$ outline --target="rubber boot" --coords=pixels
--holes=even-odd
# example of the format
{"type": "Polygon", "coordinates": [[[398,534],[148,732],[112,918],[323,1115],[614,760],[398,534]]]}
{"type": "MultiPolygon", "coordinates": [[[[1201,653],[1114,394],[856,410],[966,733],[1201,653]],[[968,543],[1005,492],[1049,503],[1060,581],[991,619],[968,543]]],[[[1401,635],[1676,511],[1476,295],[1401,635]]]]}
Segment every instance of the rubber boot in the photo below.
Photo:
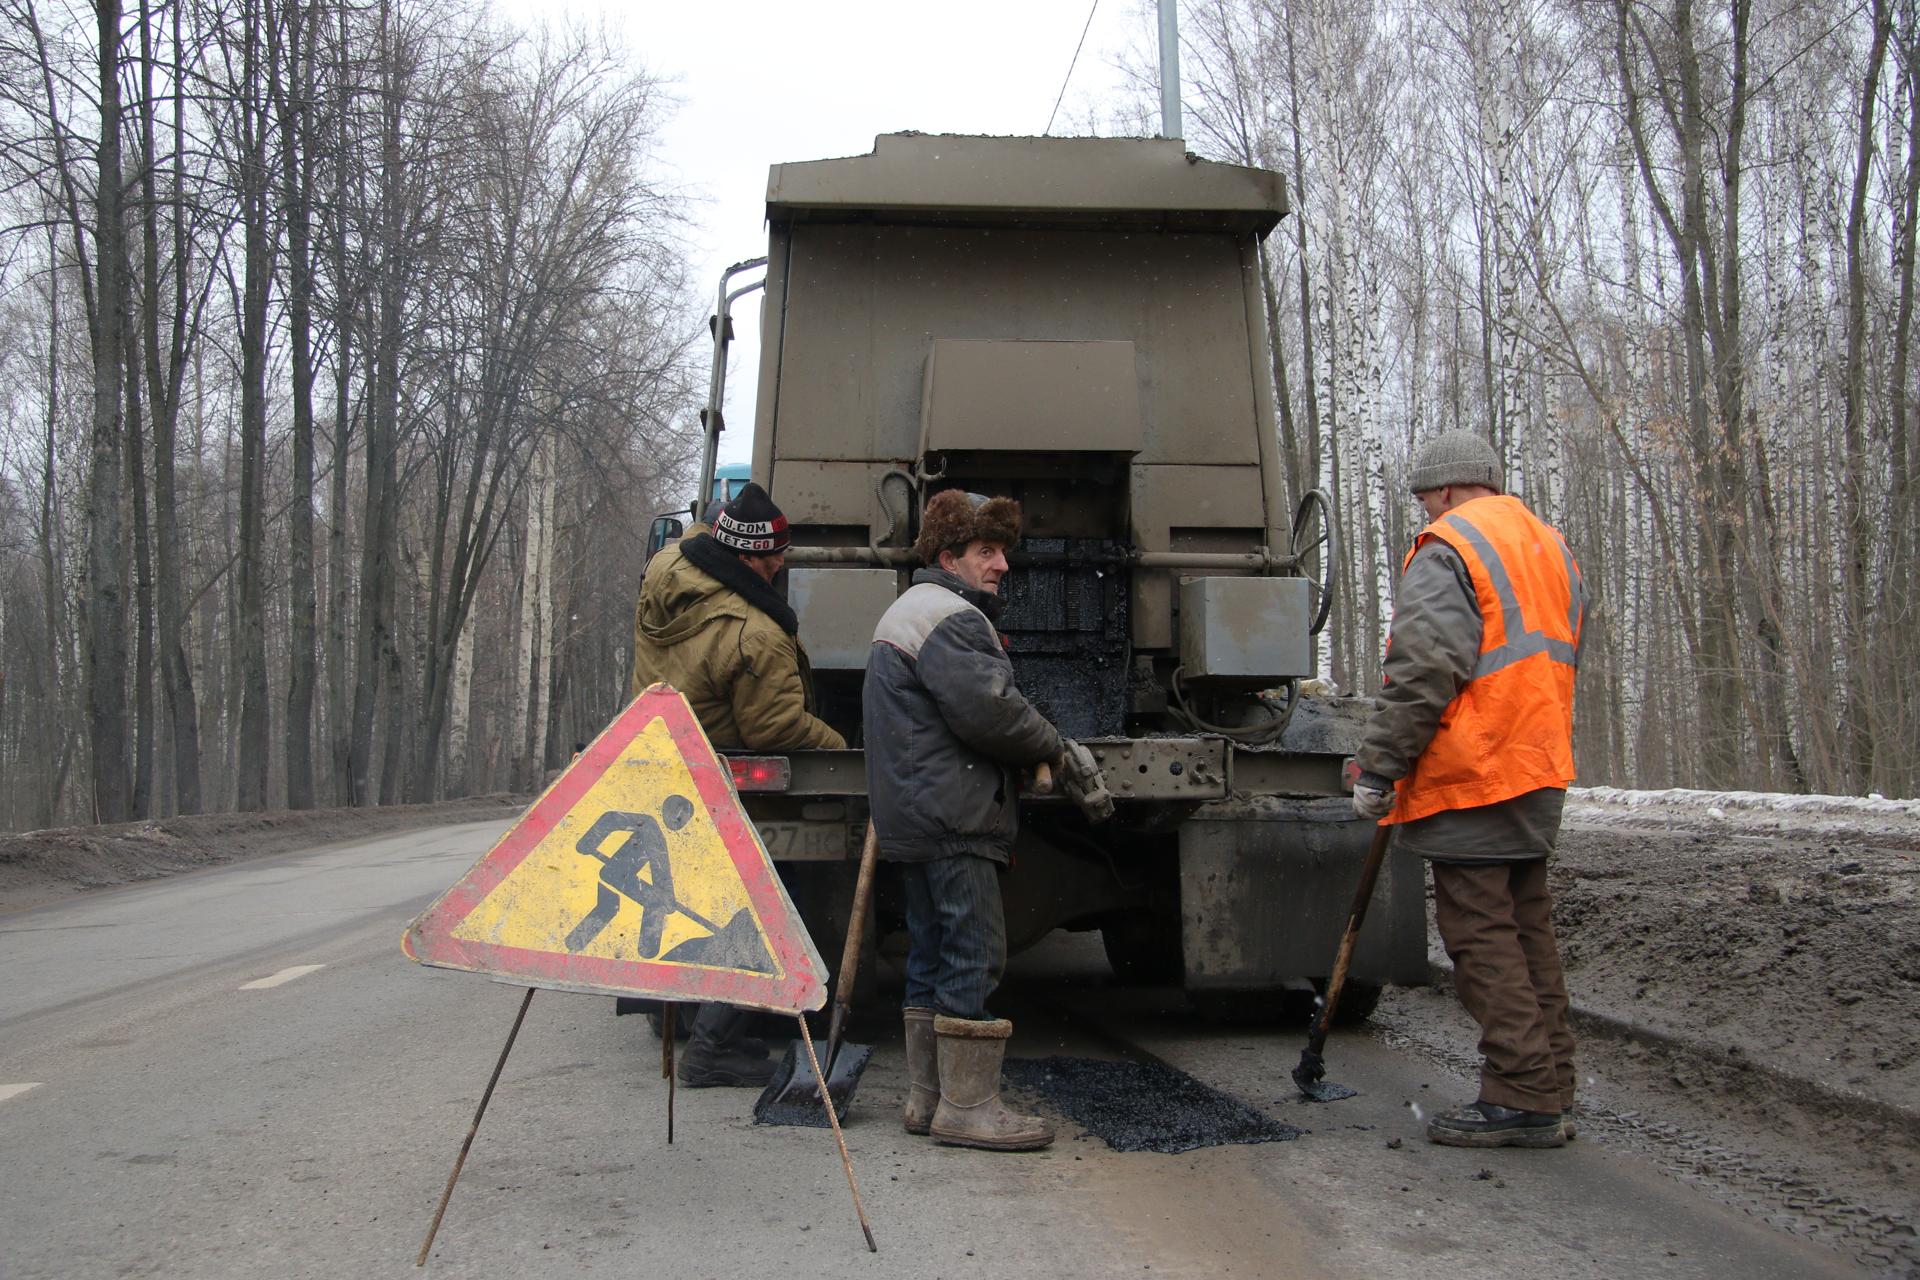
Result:
{"type": "Polygon", "coordinates": [[[930,1133],[939,1143],[995,1150],[1017,1151],[1044,1148],[1055,1139],[1054,1129],[1041,1118],[1009,1110],[1000,1099],[1001,1065],[1012,1026],[1006,1019],[973,1020],[937,1015],[932,1022],[936,1036],[940,1098],[930,1124],[930,1133]]]}
{"type": "Polygon", "coordinates": [[[695,1019],[692,1036],[679,1061],[677,1072],[680,1082],[689,1087],[764,1087],[773,1076],[777,1066],[769,1058],[756,1056],[739,1048],[742,1030],[750,1015],[750,1011],[720,1004],[706,1004],[695,1019]]]}
{"type": "Polygon", "coordinates": [[[903,1124],[907,1133],[919,1135],[927,1134],[940,1097],[939,1062],[934,1027],[935,1009],[910,1007],[903,1010],[906,1061],[910,1084],[903,1112],[903,1124]]]}

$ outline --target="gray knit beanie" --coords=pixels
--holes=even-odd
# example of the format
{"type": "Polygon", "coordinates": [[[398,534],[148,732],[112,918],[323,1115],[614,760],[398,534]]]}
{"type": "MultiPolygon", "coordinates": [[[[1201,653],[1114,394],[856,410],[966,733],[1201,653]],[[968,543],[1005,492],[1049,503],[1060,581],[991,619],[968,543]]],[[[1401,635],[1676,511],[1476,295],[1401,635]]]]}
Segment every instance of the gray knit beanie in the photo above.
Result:
{"type": "Polygon", "coordinates": [[[1445,432],[1427,441],[1416,453],[1410,479],[1410,490],[1416,494],[1450,485],[1472,484],[1489,487],[1497,493],[1504,492],[1501,476],[1502,469],[1499,457],[1487,442],[1472,432],[1458,430],[1445,432]]]}

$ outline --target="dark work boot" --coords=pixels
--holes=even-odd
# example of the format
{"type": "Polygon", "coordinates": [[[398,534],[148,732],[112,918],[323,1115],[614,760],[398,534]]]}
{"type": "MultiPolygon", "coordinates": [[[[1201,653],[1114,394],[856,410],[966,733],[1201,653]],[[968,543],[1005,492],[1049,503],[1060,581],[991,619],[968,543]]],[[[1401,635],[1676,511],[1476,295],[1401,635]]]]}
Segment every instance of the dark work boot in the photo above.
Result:
{"type": "Polygon", "coordinates": [[[772,1077],[776,1068],[761,1044],[761,1054],[756,1055],[743,1049],[741,1032],[751,1012],[720,1004],[706,1004],[695,1019],[691,1038],[679,1061],[677,1074],[681,1083],[689,1087],[764,1087],[772,1077]]]}
{"type": "Polygon", "coordinates": [[[1446,1115],[1436,1116],[1427,1126],[1428,1140],[1441,1145],[1475,1148],[1486,1148],[1512,1146],[1531,1148],[1553,1148],[1565,1145],[1566,1139],[1560,1111],[1541,1112],[1513,1109],[1478,1100],[1446,1115]]]}
{"type": "Polygon", "coordinates": [[[940,1080],[934,1023],[935,1011],[929,1008],[911,1007],[903,1011],[906,1061],[910,1084],[903,1112],[903,1125],[908,1134],[927,1135],[940,1097],[940,1080]]]}

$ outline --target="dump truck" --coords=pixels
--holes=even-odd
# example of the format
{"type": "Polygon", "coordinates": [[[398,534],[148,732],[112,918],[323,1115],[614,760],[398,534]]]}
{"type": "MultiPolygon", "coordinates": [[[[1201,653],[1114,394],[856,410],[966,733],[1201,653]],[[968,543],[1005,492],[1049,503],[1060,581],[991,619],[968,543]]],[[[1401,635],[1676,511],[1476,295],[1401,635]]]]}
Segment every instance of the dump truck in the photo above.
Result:
{"type": "MultiPolygon", "coordinates": [[[[1117,802],[1114,818],[1096,828],[1062,798],[1028,797],[1004,890],[1010,950],[1060,929],[1098,930],[1115,971],[1127,979],[1179,983],[1209,1015],[1258,1019],[1303,1003],[1329,970],[1372,826],[1352,819],[1346,775],[1365,710],[1356,700],[1310,693],[1336,549],[1331,506],[1318,491],[1289,502],[1278,438],[1258,244],[1288,212],[1280,174],[1200,159],[1170,139],[1008,138],[892,134],[863,156],[774,165],[767,186],[768,253],[728,269],[712,321],[715,358],[700,494],[710,491],[721,431],[731,302],[763,287],[751,471],[789,517],[792,538],[783,585],[814,668],[820,714],[855,745],[847,751],[733,757],[740,794],[816,938],[840,938],[867,815],[860,735],[862,678],[876,620],[910,581],[919,516],[931,495],[951,486],[1017,498],[1026,514],[998,622],[1021,689],[1064,733],[1090,747],[1117,802]]],[[[1422,870],[1397,858],[1381,878],[1341,1009],[1363,1016],[1384,983],[1425,980],[1427,961],[1422,870]]],[[[882,880],[876,933],[900,927],[903,913],[882,880]]]]}

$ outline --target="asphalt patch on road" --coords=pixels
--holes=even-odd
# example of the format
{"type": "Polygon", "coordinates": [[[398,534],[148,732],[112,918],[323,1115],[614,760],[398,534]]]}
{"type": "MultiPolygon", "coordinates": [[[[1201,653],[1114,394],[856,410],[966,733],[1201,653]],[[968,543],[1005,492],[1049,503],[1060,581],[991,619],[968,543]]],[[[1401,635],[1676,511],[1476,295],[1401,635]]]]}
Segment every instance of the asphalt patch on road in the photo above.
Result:
{"type": "Polygon", "coordinates": [[[1172,1154],[1218,1145],[1289,1141],[1308,1131],[1275,1120],[1249,1105],[1164,1064],[1054,1056],[1040,1059],[1008,1059],[1003,1066],[1006,1083],[1046,1104],[1120,1152],[1149,1151],[1172,1154]]]}

